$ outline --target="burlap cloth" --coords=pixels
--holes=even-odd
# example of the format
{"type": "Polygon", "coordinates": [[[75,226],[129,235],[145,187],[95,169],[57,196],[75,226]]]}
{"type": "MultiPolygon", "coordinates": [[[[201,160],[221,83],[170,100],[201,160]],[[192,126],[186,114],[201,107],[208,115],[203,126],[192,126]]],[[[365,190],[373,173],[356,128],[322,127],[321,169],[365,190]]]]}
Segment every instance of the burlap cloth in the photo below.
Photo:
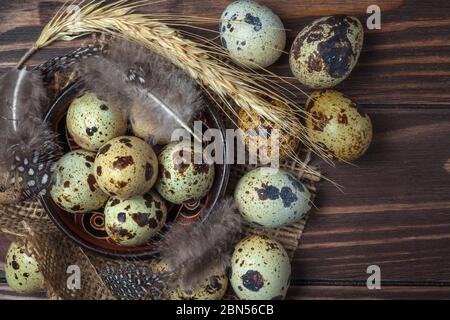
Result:
{"type": "MultiPolygon", "coordinates": [[[[15,205],[0,205],[0,231],[12,239],[17,237],[24,238],[31,243],[33,250],[45,279],[45,285],[50,299],[116,299],[98,272],[108,264],[112,266],[120,262],[91,252],[80,247],[59,231],[47,215],[40,202],[35,200],[15,205]],[[68,278],[67,269],[71,265],[79,266],[81,273],[81,289],[68,289],[67,282],[68,278]]],[[[102,50],[102,44],[96,43],[66,55],[64,59],[56,58],[38,67],[46,76],[46,80],[51,96],[55,96],[71,81],[70,62],[88,55],[96,54],[102,50]]],[[[292,260],[307,221],[308,215],[300,221],[290,226],[278,229],[269,229],[250,227],[245,231],[249,234],[264,234],[282,243],[292,260]]],[[[290,161],[283,161],[280,166],[293,174],[305,184],[314,196],[317,177],[306,174],[303,166],[290,161]]],[[[239,179],[247,172],[255,168],[255,165],[232,165],[227,194],[232,195],[239,179]]],[[[305,164],[310,164],[310,152],[300,151],[305,164]]],[[[148,265],[149,261],[136,260],[131,262],[137,268],[143,265],[148,265]]],[[[228,294],[226,298],[233,298],[228,294]]]]}

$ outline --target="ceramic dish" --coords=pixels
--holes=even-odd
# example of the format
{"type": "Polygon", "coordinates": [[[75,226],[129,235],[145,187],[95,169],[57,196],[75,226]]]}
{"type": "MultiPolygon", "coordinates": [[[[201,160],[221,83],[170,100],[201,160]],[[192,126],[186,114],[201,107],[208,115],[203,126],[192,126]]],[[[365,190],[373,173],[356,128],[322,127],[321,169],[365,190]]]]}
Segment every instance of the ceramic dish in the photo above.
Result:
{"type": "MultiPolygon", "coordinates": [[[[114,243],[108,236],[104,227],[104,217],[102,211],[79,214],[71,214],[58,207],[50,197],[45,197],[42,202],[51,219],[64,234],[84,248],[95,252],[113,257],[139,258],[152,256],[156,253],[161,242],[160,238],[153,239],[150,243],[135,247],[120,246],[114,243]]],[[[168,204],[168,217],[167,222],[172,222],[188,224],[198,220],[205,220],[212,213],[215,206],[224,195],[229,175],[229,166],[216,164],[215,180],[212,188],[207,196],[193,203],[186,203],[182,205],[176,205],[168,204]]],[[[65,120],[67,111],[71,102],[83,92],[82,82],[76,82],[71,85],[60,95],[56,99],[50,108],[46,116],[46,120],[54,130],[60,134],[60,143],[66,153],[79,148],[68,135],[65,120]]],[[[224,126],[219,114],[213,107],[209,106],[196,118],[202,121],[206,128],[218,128],[222,135],[222,141],[225,141],[225,133],[224,126]]],[[[223,143],[223,152],[226,160],[226,150],[225,143],[223,143]]],[[[164,228],[161,233],[166,232],[168,228],[164,228]]]]}

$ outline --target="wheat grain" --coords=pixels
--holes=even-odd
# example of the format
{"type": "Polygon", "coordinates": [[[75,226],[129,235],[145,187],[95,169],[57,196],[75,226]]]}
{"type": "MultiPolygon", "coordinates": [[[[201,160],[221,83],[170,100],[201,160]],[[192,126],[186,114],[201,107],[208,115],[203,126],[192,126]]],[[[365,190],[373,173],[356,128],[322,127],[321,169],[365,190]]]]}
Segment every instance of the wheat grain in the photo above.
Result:
{"type": "MultiPolygon", "coordinates": [[[[238,107],[248,111],[253,110],[261,117],[271,122],[290,138],[297,140],[327,161],[331,163],[329,156],[323,148],[309,139],[307,129],[299,119],[306,113],[275,86],[281,86],[275,81],[280,80],[286,83],[286,80],[271,73],[266,76],[244,68],[230,65],[223,57],[228,57],[226,50],[217,45],[206,46],[182,36],[180,32],[162,22],[164,16],[159,17],[134,12],[138,7],[152,3],[148,1],[140,1],[130,4],[125,0],[120,0],[110,4],[104,4],[104,1],[91,2],[80,7],[79,12],[71,12],[62,8],[44,28],[40,36],[28,54],[59,40],[68,41],[90,33],[104,33],[138,43],[165,57],[182,69],[198,82],[201,86],[212,92],[218,98],[219,107],[229,116],[235,114],[238,107]],[[281,102],[273,105],[269,100],[281,102]]],[[[298,163],[302,163],[299,157],[291,150],[287,150],[291,158],[298,163]]],[[[313,169],[307,169],[312,175],[321,175],[313,169]]]]}

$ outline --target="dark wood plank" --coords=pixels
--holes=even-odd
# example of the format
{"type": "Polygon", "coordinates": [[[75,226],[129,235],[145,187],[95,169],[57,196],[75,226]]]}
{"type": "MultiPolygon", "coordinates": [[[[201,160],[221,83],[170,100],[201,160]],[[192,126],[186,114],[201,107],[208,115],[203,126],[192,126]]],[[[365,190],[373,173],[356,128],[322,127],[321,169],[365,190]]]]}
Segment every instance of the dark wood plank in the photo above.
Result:
{"type": "Polygon", "coordinates": [[[14,291],[7,286],[7,284],[1,283],[0,284],[0,300],[47,300],[45,292],[41,292],[32,294],[22,294],[14,292],[14,291]]]}
{"type": "Polygon", "coordinates": [[[328,300],[338,299],[343,300],[347,299],[352,300],[386,299],[415,300],[433,299],[440,300],[446,300],[450,299],[450,288],[446,287],[432,287],[396,286],[382,286],[380,290],[370,290],[362,286],[313,286],[292,286],[289,291],[288,300],[311,300],[315,299],[328,300]]]}
{"type": "Polygon", "coordinates": [[[367,154],[353,166],[340,164],[335,168],[323,168],[328,177],[344,186],[343,193],[325,182],[320,186],[317,201],[318,210],[311,215],[294,262],[294,279],[367,279],[366,268],[373,263],[381,267],[383,280],[441,281],[450,279],[450,153],[450,109],[397,109],[393,110],[373,109],[369,111],[375,126],[375,139],[367,154]]]}
{"type": "MultiPolygon", "coordinates": [[[[337,87],[360,103],[371,104],[446,104],[450,97],[450,43],[447,38],[450,31],[450,19],[448,15],[450,3],[444,0],[420,1],[421,0],[397,1],[376,1],[382,11],[382,30],[367,31],[365,45],[360,62],[349,79],[337,87]]],[[[41,28],[57,7],[58,2],[42,2],[26,0],[21,2],[7,1],[0,1],[0,20],[4,21],[0,29],[0,71],[14,65],[38,35],[41,28]]],[[[340,13],[346,13],[358,16],[364,23],[367,17],[366,8],[374,2],[367,0],[355,2],[350,0],[302,1],[268,1],[260,1],[271,7],[282,19],[288,29],[288,49],[295,35],[308,23],[316,17],[340,13]]],[[[222,11],[229,2],[212,0],[204,1],[189,0],[181,1],[169,0],[164,2],[147,6],[142,10],[149,12],[165,12],[214,18],[219,18],[222,11]]],[[[43,52],[32,59],[31,64],[41,62],[53,56],[58,55],[79,44],[80,43],[58,43],[53,46],[54,50],[43,52]]],[[[282,75],[287,76],[291,75],[285,55],[272,69],[282,75]]],[[[203,25],[217,31],[217,24],[210,23],[203,25]]]]}

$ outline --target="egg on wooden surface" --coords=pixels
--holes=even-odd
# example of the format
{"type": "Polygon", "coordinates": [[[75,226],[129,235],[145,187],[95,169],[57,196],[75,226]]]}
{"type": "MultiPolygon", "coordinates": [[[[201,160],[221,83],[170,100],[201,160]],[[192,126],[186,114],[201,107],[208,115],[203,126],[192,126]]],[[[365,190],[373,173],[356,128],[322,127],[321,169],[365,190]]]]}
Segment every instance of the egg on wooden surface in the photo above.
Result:
{"type": "Polygon", "coordinates": [[[237,244],[231,259],[232,269],[230,281],[232,287],[237,296],[241,299],[246,300],[279,300],[284,299],[290,283],[291,267],[290,261],[287,253],[280,243],[265,236],[252,235],[245,238],[237,244]]]}
{"type": "Polygon", "coordinates": [[[338,91],[330,90],[318,91],[312,93],[306,104],[306,110],[308,114],[305,118],[305,123],[308,130],[308,135],[311,140],[321,145],[337,160],[350,162],[355,160],[362,156],[369,147],[373,136],[371,120],[367,114],[362,113],[358,106],[348,98],[338,91]]]}
{"type": "Polygon", "coordinates": [[[40,272],[38,264],[35,258],[30,252],[30,245],[22,242],[13,242],[10,246],[7,252],[5,264],[5,274],[7,282],[10,288],[19,293],[32,293],[43,289],[44,283],[44,278],[41,272],[40,272]]]}
{"type": "MultiPolygon", "coordinates": [[[[180,287],[168,292],[164,293],[164,298],[171,300],[219,300],[223,298],[227,290],[229,281],[227,276],[225,273],[213,268],[209,273],[209,276],[194,287],[190,289],[180,287]]],[[[171,270],[167,263],[159,259],[157,259],[152,261],[151,268],[155,273],[163,273],[170,272],[171,270]]]]}
{"type": "Polygon", "coordinates": [[[95,176],[101,189],[109,195],[123,199],[147,193],[152,188],[156,181],[158,174],[158,163],[156,154],[150,146],[144,141],[136,137],[128,136],[123,136],[112,139],[100,149],[95,160],[95,176]]]}
{"type": "Polygon", "coordinates": [[[207,195],[213,184],[215,176],[215,169],[214,164],[209,164],[204,161],[201,154],[196,154],[194,150],[189,146],[187,147],[182,143],[175,142],[168,145],[163,149],[158,158],[160,166],[159,178],[156,184],[156,189],[163,198],[172,203],[177,204],[193,200],[197,200],[207,195]],[[203,163],[196,163],[197,156],[203,159],[203,163]]]}
{"type": "Polygon", "coordinates": [[[104,212],[105,216],[105,227],[106,231],[113,241],[120,245],[133,246],[138,246],[146,243],[152,238],[156,236],[165,224],[167,216],[167,209],[163,199],[157,194],[152,191],[141,196],[137,196],[124,200],[114,197],[110,198],[106,205],[104,212]]]}
{"type": "Polygon", "coordinates": [[[254,1],[244,0],[232,2],[226,9],[221,16],[220,31],[222,45],[227,49],[230,55],[236,62],[251,68],[260,67],[268,67],[278,60],[282,54],[286,43],[286,33],[282,22],[278,16],[269,8],[254,1]]]}
{"type": "Polygon", "coordinates": [[[280,128],[270,121],[264,119],[253,110],[248,110],[240,109],[239,114],[238,126],[242,130],[240,133],[243,140],[249,152],[253,153],[259,149],[258,158],[265,160],[277,155],[272,153],[272,149],[275,145],[272,139],[274,137],[273,132],[274,128],[278,130],[278,149],[279,147],[278,155],[280,161],[285,160],[291,154],[296,152],[299,148],[299,140],[292,139],[287,135],[282,132],[280,128]]]}
{"type": "Polygon", "coordinates": [[[290,66],[293,73],[298,80],[303,84],[315,89],[330,88],[340,83],[348,77],[358,61],[363,45],[364,31],[361,23],[356,17],[348,16],[329,16],[313,21],[300,32],[294,41],[290,53],[290,66]]]}
{"type": "Polygon", "coordinates": [[[276,228],[294,223],[301,219],[312,208],[311,195],[309,191],[296,177],[284,170],[262,167],[253,170],[244,175],[237,184],[234,195],[235,201],[239,211],[245,219],[260,226],[271,228],[276,228]]]}
{"type": "Polygon", "coordinates": [[[68,110],[67,117],[67,128],[69,133],[77,144],[84,149],[92,151],[96,151],[108,141],[116,137],[124,135],[127,129],[127,123],[126,119],[120,110],[116,107],[112,106],[96,97],[93,93],[88,92],[83,95],[75,99],[71,104],[68,110]]]}
{"type": "Polygon", "coordinates": [[[83,150],[77,150],[64,155],[57,163],[56,168],[53,174],[52,183],[50,193],[53,200],[59,207],[68,212],[75,213],[84,213],[99,209],[106,203],[108,197],[100,188],[96,180],[94,173],[94,169],[95,153],[83,150]]]}

